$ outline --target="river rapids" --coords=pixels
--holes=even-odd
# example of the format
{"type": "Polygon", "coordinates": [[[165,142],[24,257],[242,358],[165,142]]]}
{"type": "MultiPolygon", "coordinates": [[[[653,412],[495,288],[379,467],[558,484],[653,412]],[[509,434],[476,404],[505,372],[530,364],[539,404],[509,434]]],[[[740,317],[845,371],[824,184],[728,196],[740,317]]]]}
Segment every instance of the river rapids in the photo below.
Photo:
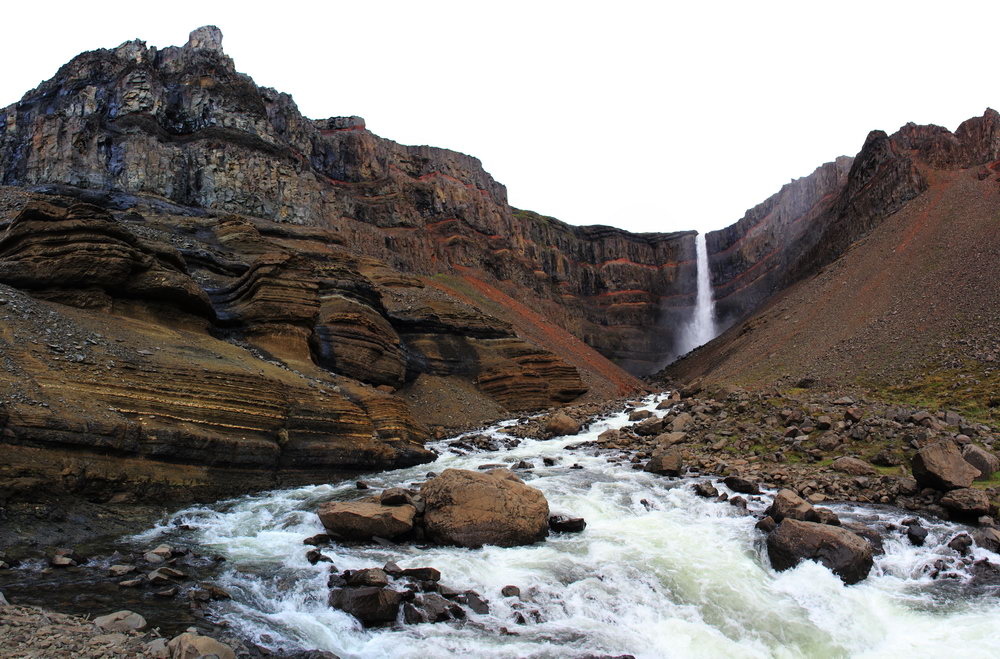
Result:
{"type": "MultiPolygon", "coordinates": [[[[930,519],[921,522],[931,532],[924,547],[913,547],[900,532],[886,534],[885,549],[867,580],[850,587],[821,565],[809,561],[781,574],[771,569],[755,519],[726,504],[697,497],[689,486],[698,479],[670,479],[636,470],[619,454],[593,449],[571,450],[566,447],[595,439],[602,431],[626,425],[628,410],[598,419],[582,434],[543,441],[525,440],[510,450],[469,453],[438,443],[439,459],[433,464],[372,475],[365,480],[374,488],[412,485],[445,468],[475,469],[481,464],[531,462],[536,468],[518,474],[546,495],[552,512],[585,517],[588,527],[580,534],[553,534],[544,542],[528,547],[477,549],[404,546],[324,547],[338,570],[379,567],[391,560],[405,567],[435,566],[442,572],[442,584],[460,590],[474,590],[490,601],[490,612],[462,622],[408,625],[365,631],[351,616],[327,606],[329,563],[309,564],[303,538],[324,532],[314,512],[322,501],[358,498],[354,482],[275,491],[182,510],[132,540],[144,544],[159,540],[184,544],[228,559],[218,581],[234,598],[215,605],[214,614],[251,640],[273,650],[322,649],[343,657],[571,657],[630,654],[639,657],[993,657],[1000,655],[1000,597],[965,587],[960,571],[953,579],[931,579],[930,568],[939,558],[955,561],[957,554],[945,545],[963,527],[930,519]],[[519,586],[524,604],[499,593],[506,584],[519,586]],[[518,610],[527,613],[527,625],[514,622],[518,610]]],[[[912,514],[902,510],[844,505],[830,505],[843,520],[895,524],[912,514]]],[[[976,547],[973,556],[1000,563],[1000,557],[976,547]]],[[[511,421],[489,428],[484,434],[501,437],[511,421]]],[[[750,510],[765,509],[771,497],[751,499],[750,510]]],[[[654,411],[660,396],[643,399],[640,408],[654,411]]]]}

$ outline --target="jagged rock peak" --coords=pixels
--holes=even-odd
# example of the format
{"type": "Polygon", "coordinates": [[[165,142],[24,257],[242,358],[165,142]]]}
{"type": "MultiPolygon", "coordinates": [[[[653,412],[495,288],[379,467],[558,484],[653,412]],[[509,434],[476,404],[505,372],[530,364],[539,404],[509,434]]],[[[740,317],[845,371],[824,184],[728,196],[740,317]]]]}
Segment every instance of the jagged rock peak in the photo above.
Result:
{"type": "Polygon", "coordinates": [[[210,50],[222,52],[222,43],[223,35],[221,30],[217,27],[213,25],[207,25],[196,29],[190,33],[188,42],[184,47],[188,49],[210,50]]]}

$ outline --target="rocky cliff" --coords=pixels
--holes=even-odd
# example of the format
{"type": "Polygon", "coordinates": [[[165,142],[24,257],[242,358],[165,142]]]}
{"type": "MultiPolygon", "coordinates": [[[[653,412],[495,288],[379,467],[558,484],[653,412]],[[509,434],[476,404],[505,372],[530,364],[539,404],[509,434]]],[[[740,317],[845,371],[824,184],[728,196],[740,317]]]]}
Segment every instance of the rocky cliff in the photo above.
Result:
{"type": "Polygon", "coordinates": [[[693,245],[688,234],[635,235],[609,227],[577,227],[508,206],[505,188],[486,173],[478,159],[439,148],[403,146],[372,134],[358,116],[311,120],[301,116],[290,96],[257,86],[223,53],[221,32],[210,27],[194,31],[185,47],[149,48],[141,41],[82,54],[16,104],[0,111],[0,182],[11,186],[34,187],[55,184],[160,197],[177,204],[332,230],[353,252],[377,259],[395,269],[419,275],[454,274],[458,268],[543,312],[547,317],[633,372],[647,372],[664,359],[662,345],[670,342],[671,320],[684,315],[693,288],[693,245]],[[652,336],[648,328],[660,325],[663,336],[652,336]]]}
{"type": "Polygon", "coordinates": [[[751,210],[737,223],[707,235],[713,285],[719,316],[723,327],[743,319],[774,294],[838,258],[856,241],[868,235],[875,227],[928,189],[928,171],[976,168],[993,163],[1000,155],[1000,115],[989,109],[983,116],[966,121],[953,133],[941,127],[908,124],[890,137],[880,130],[871,132],[856,158],[839,158],[820,167],[810,175],[787,184],[781,191],[751,210]]]}

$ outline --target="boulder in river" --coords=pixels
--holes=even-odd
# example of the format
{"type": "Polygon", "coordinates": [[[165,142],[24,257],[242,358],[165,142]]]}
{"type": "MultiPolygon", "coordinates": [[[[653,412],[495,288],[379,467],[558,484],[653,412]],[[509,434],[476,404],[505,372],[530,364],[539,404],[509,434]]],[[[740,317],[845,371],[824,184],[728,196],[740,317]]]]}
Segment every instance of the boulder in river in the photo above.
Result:
{"type": "Polygon", "coordinates": [[[448,468],[440,475],[421,485],[420,494],[425,503],[424,526],[428,539],[438,543],[472,547],[485,545],[512,546],[530,544],[543,539],[548,533],[549,507],[544,495],[538,490],[525,484],[512,472],[506,469],[495,469],[485,473],[448,468]]]}
{"type": "Polygon", "coordinates": [[[735,492],[746,494],[756,495],[761,493],[758,484],[745,478],[733,475],[723,479],[723,483],[728,487],[735,492]]]}
{"type": "Polygon", "coordinates": [[[839,527],[786,518],[767,538],[767,550],[772,565],[776,570],[781,571],[794,567],[803,560],[815,560],[830,569],[849,585],[865,579],[873,566],[873,550],[871,545],[858,535],[839,527]]]}
{"type": "Polygon", "coordinates": [[[402,594],[387,588],[377,587],[362,587],[358,588],[335,588],[330,591],[329,600],[330,606],[342,610],[358,619],[366,628],[382,623],[391,623],[395,621],[402,599],[402,594]]]}
{"type": "Polygon", "coordinates": [[[779,523],[786,519],[815,522],[819,521],[818,516],[813,506],[793,491],[788,489],[782,489],[775,497],[771,505],[765,513],[779,523]]]}
{"type": "Polygon", "coordinates": [[[655,450],[644,468],[645,471],[662,475],[677,477],[681,475],[684,471],[685,467],[682,453],[679,448],[673,447],[666,450],[655,450]]]}
{"type": "Polygon", "coordinates": [[[400,505],[386,506],[378,503],[360,502],[345,502],[331,501],[321,505],[318,512],[320,520],[328,532],[345,539],[354,540],[369,540],[373,537],[394,538],[408,533],[413,528],[416,509],[413,505],[400,505]]]}
{"type": "Polygon", "coordinates": [[[544,428],[547,435],[552,436],[574,435],[580,432],[581,427],[580,423],[575,420],[564,412],[557,412],[550,417],[546,422],[544,428]]]}
{"type": "Polygon", "coordinates": [[[941,490],[948,490],[971,487],[974,479],[980,475],[980,471],[966,461],[953,442],[949,441],[940,441],[926,446],[918,451],[912,461],[912,468],[913,476],[921,486],[941,490]]]}

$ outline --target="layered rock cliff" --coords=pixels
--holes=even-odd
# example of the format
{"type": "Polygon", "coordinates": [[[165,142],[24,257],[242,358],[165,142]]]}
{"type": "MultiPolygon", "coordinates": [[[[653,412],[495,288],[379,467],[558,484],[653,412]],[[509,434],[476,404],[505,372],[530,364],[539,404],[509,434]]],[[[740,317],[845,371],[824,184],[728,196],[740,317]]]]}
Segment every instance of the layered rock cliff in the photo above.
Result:
{"type": "Polygon", "coordinates": [[[670,343],[671,320],[685,313],[693,285],[693,245],[688,234],[633,234],[609,227],[577,227],[508,206],[505,188],[486,173],[477,159],[445,149],[403,146],[370,133],[361,118],[344,116],[314,121],[301,116],[289,95],[256,86],[221,50],[222,34],[212,27],[195,30],[185,47],[149,48],[140,40],[80,55],[19,102],[0,111],[0,182],[14,186],[64,185],[161,197],[177,204],[332,230],[356,253],[378,259],[392,268],[419,275],[454,274],[457,267],[544,312],[546,316],[633,372],[647,372],[663,360],[663,345],[670,343]],[[652,336],[647,329],[660,324],[662,336],[652,336]]]}

